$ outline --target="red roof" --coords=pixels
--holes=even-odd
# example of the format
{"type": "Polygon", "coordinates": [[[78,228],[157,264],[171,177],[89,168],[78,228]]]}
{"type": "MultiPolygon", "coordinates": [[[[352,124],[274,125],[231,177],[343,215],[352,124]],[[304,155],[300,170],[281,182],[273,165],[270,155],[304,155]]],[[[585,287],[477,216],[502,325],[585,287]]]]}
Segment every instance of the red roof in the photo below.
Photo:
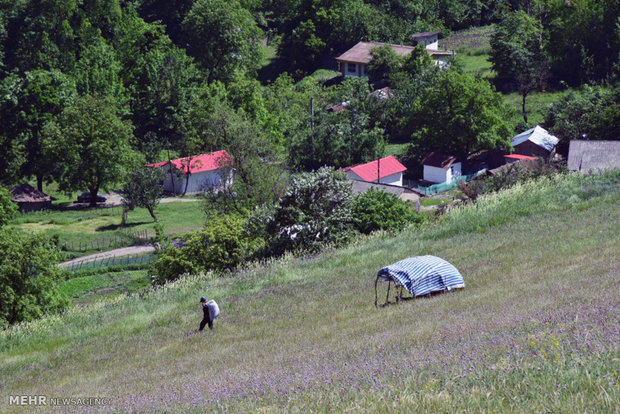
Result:
{"type": "MultiPolygon", "coordinates": [[[[233,162],[232,158],[228,152],[224,150],[220,150],[209,154],[204,154],[176,159],[170,161],[176,168],[187,174],[188,170],[191,174],[214,170],[224,167],[231,166],[233,162]]],[[[169,161],[164,161],[162,162],[148,164],[149,167],[162,167],[167,165],[169,161]]]]}
{"type": "Polygon", "coordinates": [[[505,158],[516,159],[521,160],[525,159],[534,160],[537,158],[535,157],[518,154],[510,154],[508,155],[504,155],[505,158]]]}
{"type": "Polygon", "coordinates": [[[402,172],[408,169],[398,161],[394,156],[391,155],[380,159],[379,162],[375,160],[368,163],[344,168],[344,172],[352,171],[356,174],[363,180],[369,182],[377,181],[378,179],[377,175],[378,163],[379,165],[379,178],[383,178],[394,174],[402,172]]]}

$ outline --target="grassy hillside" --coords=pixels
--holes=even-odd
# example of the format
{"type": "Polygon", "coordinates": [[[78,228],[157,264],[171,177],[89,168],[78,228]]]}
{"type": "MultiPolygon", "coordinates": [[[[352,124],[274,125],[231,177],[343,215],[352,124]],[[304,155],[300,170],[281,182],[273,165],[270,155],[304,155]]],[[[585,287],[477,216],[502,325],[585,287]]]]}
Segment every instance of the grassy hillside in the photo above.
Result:
{"type": "Polygon", "coordinates": [[[15,394],[44,394],[54,396],[95,396],[112,398],[112,409],[124,411],[282,411],[286,412],[347,410],[412,412],[422,410],[439,412],[470,411],[612,411],[618,408],[620,271],[620,172],[600,178],[562,177],[521,185],[497,195],[484,196],[478,204],[454,210],[433,226],[392,236],[381,233],[358,241],[355,245],[302,260],[289,257],[225,277],[193,276],[146,294],[111,298],[0,333],[0,411],[7,409],[5,396],[15,394]],[[447,258],[463,272],[467,286],[465,291],[374,309],[374,276],[379,268],[405,257],[428,253],[447,258]],[[198,298],[202,295],[217,299],[223,311],[213,332],[193,333],[200,319],[198,298]]]}

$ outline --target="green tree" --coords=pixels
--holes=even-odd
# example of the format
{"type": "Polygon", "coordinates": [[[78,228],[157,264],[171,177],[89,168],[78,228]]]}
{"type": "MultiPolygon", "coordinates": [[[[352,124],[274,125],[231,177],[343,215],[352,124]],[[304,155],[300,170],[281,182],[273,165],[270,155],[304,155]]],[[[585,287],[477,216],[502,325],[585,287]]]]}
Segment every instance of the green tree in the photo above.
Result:
{"type": "Polygon", "coordinates": [[[454,155],[463,159],[474,150],[508,147],[512,129],[508,123],[508,109],[504,106],[501,96],[492,89],[488,82],[451,70],[441,72],[425,90],[414,104],[407,120],[408,128],[413,131],[409,153],[416,156],[419,160],[430,151],[439,151],[454,155]]]}
{"type": "Polygon", "coordinates": [[[236,70],[248,71],[253,74],[261,63],[262,55],[259,43],[263,36],[250,12],[242,7],[238,0],[196,0],[183,23],[188,39],[188,52],[194,56],[206,73],[209,81],[219,80],[224,81],[229,81],[236,70]]]}
{"type": "Polygon", "coordinates": [[[6,225],[17,213],[17,208],[15,203],[11,201],[11,193],[0,186],[0,227],[6,225]]]}
{"type": "Polygon", "coordinates": [[[270,236],[269,246],[273,254],[281,254],[286,251],[307,250],[315,250],[326,243],[342,244],[349,240],[351,233],[352,220],[351,213],[352,185],[350,180],[342,173],[324,167],[314,172],[301,174],[294,176],[290,185],[283,197],[277,203],[274,215],[267,224],[267,232],[270,236]]]}
{"type": "Polygon", "coordinates": [[[377,230],[384,230],[395,231],[400,230],[409,224],[422,222],[422,217],[415,212],[415,207],[412,203],[401,200],[394,195],[381,190],[371,189],[354,197],[352,204],[352,213],[354,226],[357,231],[367,234],[377,230]]]}
{"type": "Polygon", "coordinates": [[[46,154],[56,160],[58,168],[57,177],[60,190],[71,192],[87,188],[91,195],[91,202],[94,206],[99,189],[122,181],[127,170],[134,166],[136,156],[129,144],[132,137],[132,127],[130,123],[121,119],[116,105],[111,99],[87,96],[77,99],[75,103],[64,110],[57,120],[47,124],[44,130],[44,143],[46,154]]]}
{"type": "Polygon", "coordinates": [[[522,97],[522,112],[524,123],[528,122],[526,107],[526,97],[532,90],[541,88],[548,74],[548,62],[543,50],[543,31],[542,24],[536,19],[521,11],[510,14],[499,24],[490,41],[491,47],[490,59],[498,79],[516,82],[516,86],[522,97]]]}
{"type": "Polygon", "coordinates": [[[123,196],[122,200],[123,208],[123,224],[125,223],[127,212],[133,210],[137,207],[147,209],[154,221],[158,221],[155,213],[155,209],[163,196],[163,183],[166,173],[160,168],[139,167],[129,174],[123,187],[123,196]]]}
{"type": "Polygon", "coordinates": [[[615,140],[620,139],[620,87],[609,89],[598,87],[584,86],[582,90],[570,93],[552,104],[548,109],[545,119],[545,125],[553,135],[559,138],[562,144],[567,145],[571,140],[580,139],[603,140],[615,140]]]}
{"type": "Polygon", "coordinates": [[[57,248],[55,244],[37,235],[33,235],[10,229],[2,228],[0,232],[0,327],[5,328],[10,325],[20,322],[33,320],[47,313],[61,310],[69,305],[69,300],[58,291],[57,284],[63,277],[63,271],[57,264],[57,248]]]}

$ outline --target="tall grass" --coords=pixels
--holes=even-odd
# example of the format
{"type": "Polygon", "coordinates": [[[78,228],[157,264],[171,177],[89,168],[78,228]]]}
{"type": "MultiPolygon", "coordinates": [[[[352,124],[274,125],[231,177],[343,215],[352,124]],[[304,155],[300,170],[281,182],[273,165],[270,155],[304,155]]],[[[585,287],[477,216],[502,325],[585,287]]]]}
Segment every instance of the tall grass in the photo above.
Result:
{"type": "Polygon", "coordinates": [[[365,237],[343,250],[328,250],[315,257],[299,259],[290,256],[220,277],[214,274],[188,276],[154,291],[111,298],[0,332],[0,393],[112,397],[112,410],[147,412],[277,411],[448,412],[617,411],[618,385],[620,242],[620,178],[617,173],[598,177],[566,176],[529,183],[499,194],[482,197],[477,204],[453,209],[433,227],[393,235],[381,234],[365,237]],[[373,307],[373,282],[377,269],[404,257],[430,253],[446,258],[463,272],[467,286],[463,292],[406,302],[378,310],[373,307]],[[193,334],[201,315],[196,300],[202,295],[217,299],[223,312],[212,333],[193,334]]]}

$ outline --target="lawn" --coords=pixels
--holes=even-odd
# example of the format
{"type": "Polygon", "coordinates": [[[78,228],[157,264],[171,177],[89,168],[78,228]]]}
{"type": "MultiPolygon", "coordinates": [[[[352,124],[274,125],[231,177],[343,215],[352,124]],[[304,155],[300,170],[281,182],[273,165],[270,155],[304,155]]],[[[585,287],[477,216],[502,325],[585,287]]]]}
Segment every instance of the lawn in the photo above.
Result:
{"type": "MultiPolygon", "coordinates": [[[[354,245],[303,259],[288,257],[221,277],[210,275],[190,276],[147,294],[115,297],[71,309],[65,313],[0,332],[0,394],[111,397],[111,410],[162,412],[264,411],[297,412],[359,411],[364,412],[612,412],[618,409],[620,270],[620,190],[618,173],[598,179],[569,176],[519,185],[505,192],[480,198],[479,204],[454,209],[433,225],[395,235],[379,234],[359,239],[354,245]],[[404,257],[429,253],[445,258],[461,269],[467,286],[463,291],[378,309],[374,308],[374,278],[378,269],[404,257]],[[201,316],[197,298],[203,295],[217,300],[223,311],[212,332],[194,333],[201,316]]],[[[6,399],[1,399],[0,411],[6,410],[6,399]]]]}
{"type": "Polygon", "coordinates": [[[140,292],[150,285],[150,281],[145,270],[138,270],[136,271],[123,271],[99,273],[85,276],[76,277],[63,282],[60,287],[61,291],[71,298],[74,303],[79,304],[89,303],[124,294],[140,292]]]}
{"type": "MultiPolygon", "coordinates": [[[[89,208],[77,210],[54,209],[45,211],[22,214],[10,222],[9,226],[32,232],[50,235],[58,235],[61,247],[67,245],[68,254],[67,259],[97,252],[134,244],[144,243],[148,237],[154,236],[154,224],[153,220],[145,209],[137,209],[129,213],[127,224],[124,229],[120,227],[122,212],[120,207],[112,208],[89,208]]],[[[205,218],[200,200],[195,202],[181,202],[161,203],[155,211],[159,221],[164,227],[167,234],[174,235],[202,228],[205,218]]]]}
{"type": "MultiPolygon", "coordinates": [[[[566,90],[554,92],[533,92],[528,95],[526,101],[526,108],[528,115],[528,123],[532,125],[538,124],[542,124],[549,107],[553,103],[570,92],[570,88],[566,90]]],[[[523,122],[522,111],[522,97],[518,92],[508,94],[504,94],[504,103],[513,110],[513,114],[511,118],[512,123],[515,124],[523,122]]]]}

